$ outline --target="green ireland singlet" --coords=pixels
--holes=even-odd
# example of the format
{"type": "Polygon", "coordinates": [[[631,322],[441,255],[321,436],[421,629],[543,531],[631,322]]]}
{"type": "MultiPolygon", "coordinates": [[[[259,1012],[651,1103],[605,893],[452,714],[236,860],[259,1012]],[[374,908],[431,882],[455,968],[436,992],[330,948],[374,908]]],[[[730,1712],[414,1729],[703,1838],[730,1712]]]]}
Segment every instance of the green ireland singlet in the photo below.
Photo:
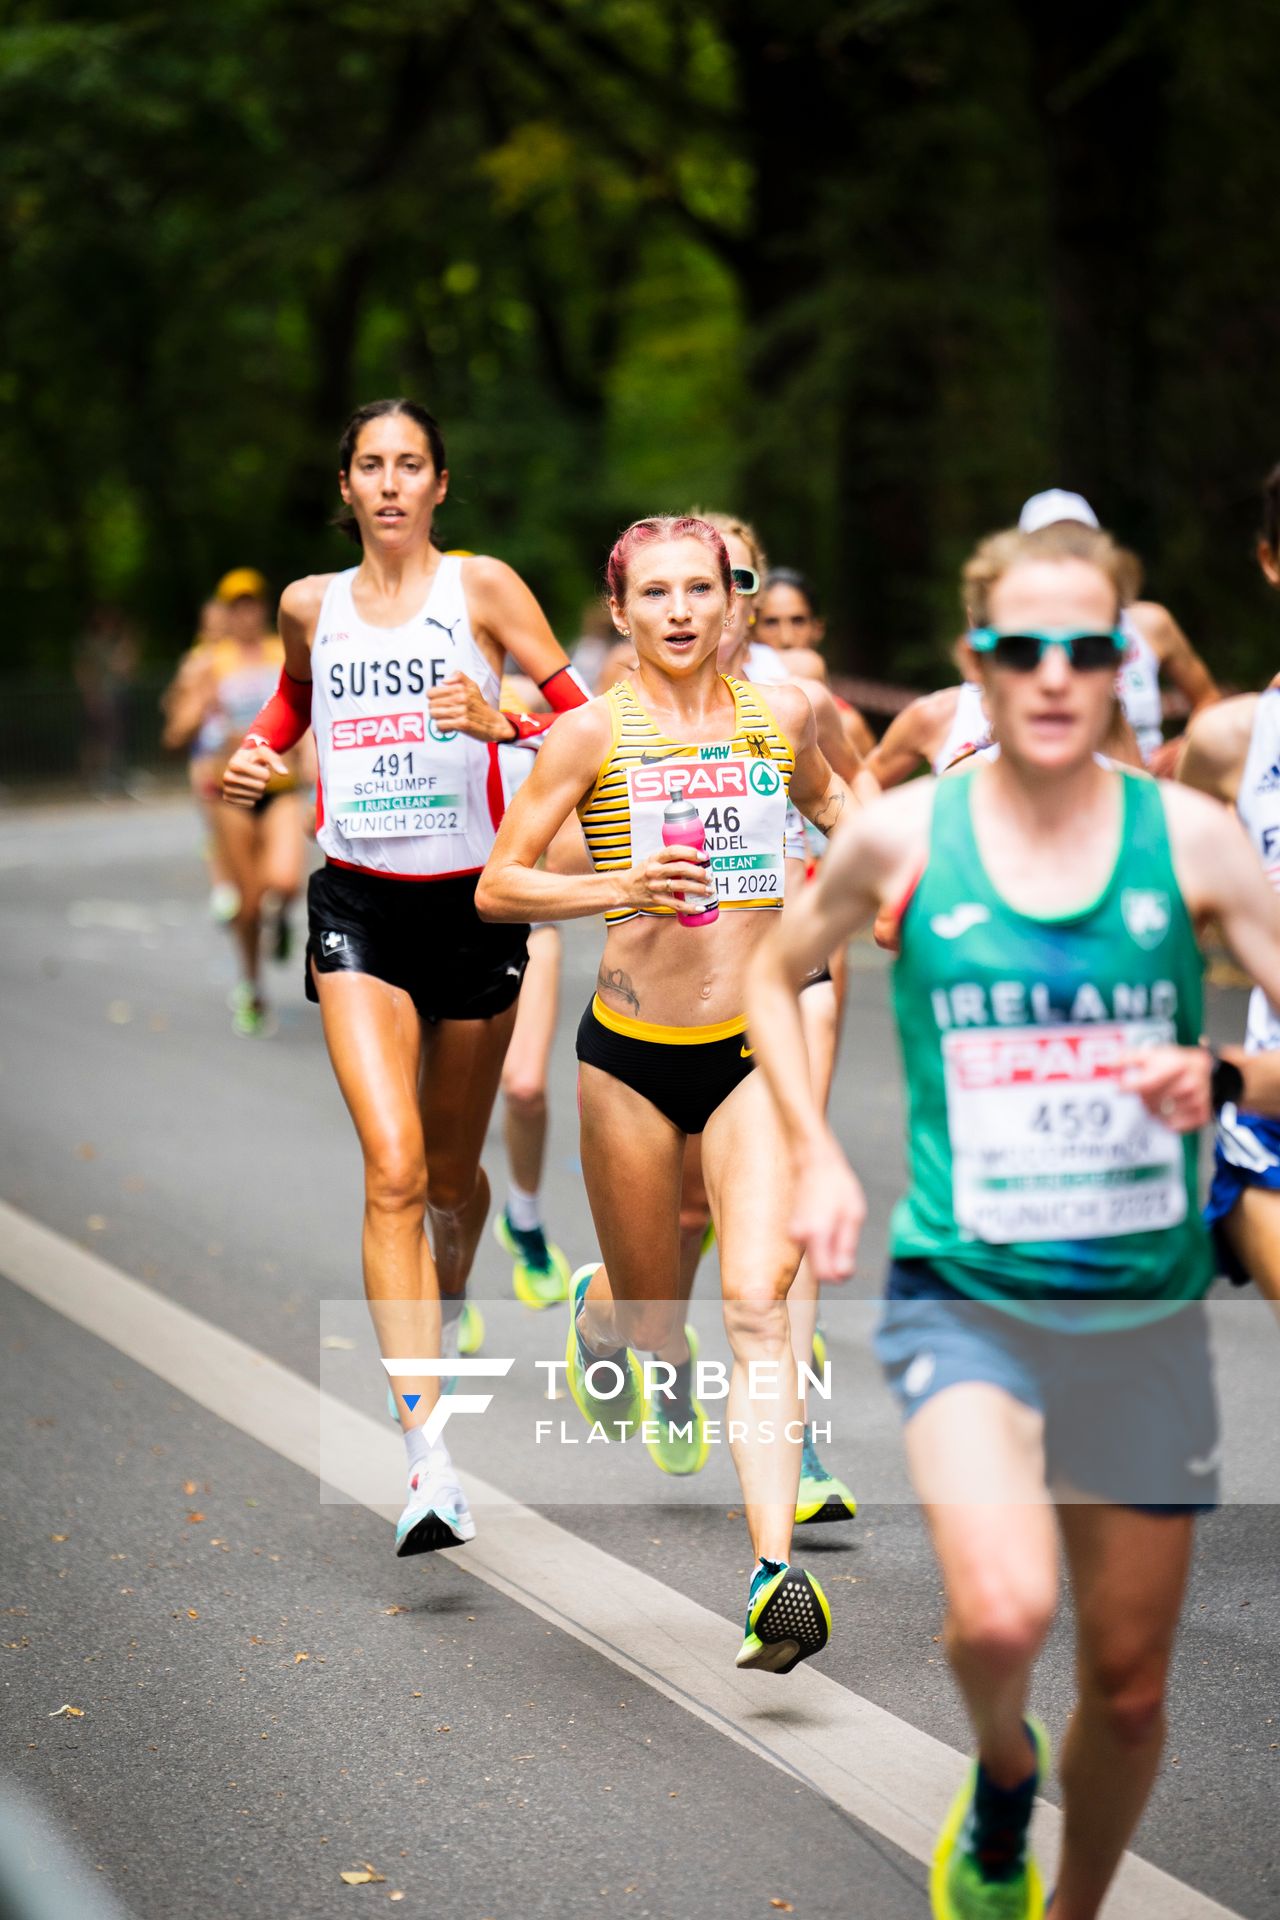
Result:
{"type": "Polygon", "coordinates": [[[1120,845],[1110,877],[1092,904],[1065,917],[1039,918],[1016,911],[1001,897],[982,863],[971,820],[972,773],[938,782],[925,869],[903,917],[892,989],[909,1093],[910,1191],[894,1212],[890,1244],[896,1259],[925,1259],[946,1282],[970,1297],[1008,1302],[1089,1299],[1169,1302],[1200,1297],[1213,1279],[1213,1263],[1196,1196],[1197,1135],[1176,1136],[1120,1085],[1117,1059],[1123,1050],[1156,1043],[1198,1044],[1202,1020],[1201,958],[1174,872],[1161,796],[1154,780],[1117,771],[1124,793],[1120,845]]]}

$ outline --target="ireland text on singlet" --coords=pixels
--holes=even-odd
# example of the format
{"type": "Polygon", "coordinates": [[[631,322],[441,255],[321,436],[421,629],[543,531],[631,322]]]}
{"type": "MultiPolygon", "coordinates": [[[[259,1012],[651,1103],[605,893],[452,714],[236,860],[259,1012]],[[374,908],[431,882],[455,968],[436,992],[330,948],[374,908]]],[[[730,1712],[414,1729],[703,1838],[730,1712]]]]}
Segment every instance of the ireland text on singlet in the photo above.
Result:
{"type": "Polygon", "coordinates": [[[909,1095],[910,1191],[895,1211],[891,1242],[896,1258],[926,1258],[949,1283],[974,1298],[1163,1301],[1200,1297],[1212,1279],[1212,1260],[1196,1202],[1196,1136],[1177,1137],[1121,1086],[1117,1056],[1129,1048],[1158,1043],[1197,1044],[1201,1030],[1201,963],[1189,916],[1175,878],[1159,786],[1142,776],[1117,772],[1124,800],[1119,850],[1109,879],[1092,905],[1065,918],[1036,918],[1013,910],[994,887],[979,854],[969,811],[974,773],[938,783],[926,867],[904,916],[893,990],[909,1095]]]}

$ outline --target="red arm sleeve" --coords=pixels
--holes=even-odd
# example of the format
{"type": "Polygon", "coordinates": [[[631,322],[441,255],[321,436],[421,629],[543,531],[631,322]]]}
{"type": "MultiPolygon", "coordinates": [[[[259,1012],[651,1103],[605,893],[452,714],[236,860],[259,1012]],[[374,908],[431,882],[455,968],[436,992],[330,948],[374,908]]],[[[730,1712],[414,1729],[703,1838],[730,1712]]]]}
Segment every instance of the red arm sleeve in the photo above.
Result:
{"type": "Polygon", "coordinates": [[[531,714],[503,710],[503,717],[510,722],[514,730],[510,741],[502,744],[536,744],[540,737],[553,723],[558,713],[587,703],[591,696],[571,665],[558,670],[540,685],[540,690],[552,709],[551,713],[531,714]]]}
{"type": "Polygon", "coordinates": [[[295,680],[283,669],[277,690],[261,709],[245,736],[245,742],[257,741],[278,753],[286,752],[300,741],[310,725],[312,697],[312,682],[295,680]]]}
{"type": "Polygon", "coordinates": [[[589,702],[590,696],[584,684],[573,667],[566,665],[540,684],[540,690],[555,714],[589,702]]]}

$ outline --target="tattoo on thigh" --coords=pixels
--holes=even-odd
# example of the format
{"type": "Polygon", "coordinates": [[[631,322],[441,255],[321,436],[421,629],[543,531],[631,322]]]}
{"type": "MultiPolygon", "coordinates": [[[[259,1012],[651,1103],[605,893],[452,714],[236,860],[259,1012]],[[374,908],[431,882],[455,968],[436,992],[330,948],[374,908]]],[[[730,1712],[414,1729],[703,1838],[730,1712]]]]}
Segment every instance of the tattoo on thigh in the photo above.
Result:
{"type": "Polygon", "coordinates": [[[640,1001],[629,975],[619,969],[607,970],[601,965],[597,979],[597,990],[602,993],[611,992],[618,996],[630,1009],[635,1014],[639,1013],[640,1001]]]}

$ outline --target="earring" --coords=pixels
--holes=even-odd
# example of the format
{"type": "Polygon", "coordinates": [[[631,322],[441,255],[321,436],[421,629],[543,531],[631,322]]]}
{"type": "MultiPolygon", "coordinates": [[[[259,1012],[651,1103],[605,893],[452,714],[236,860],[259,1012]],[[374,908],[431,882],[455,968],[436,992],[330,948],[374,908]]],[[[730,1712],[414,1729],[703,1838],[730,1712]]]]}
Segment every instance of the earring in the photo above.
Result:
{"type": "Polygon", "coordinates": [[[621,637],[630,639],[631,635],[630,629],[621,629],[621,637]]]}

